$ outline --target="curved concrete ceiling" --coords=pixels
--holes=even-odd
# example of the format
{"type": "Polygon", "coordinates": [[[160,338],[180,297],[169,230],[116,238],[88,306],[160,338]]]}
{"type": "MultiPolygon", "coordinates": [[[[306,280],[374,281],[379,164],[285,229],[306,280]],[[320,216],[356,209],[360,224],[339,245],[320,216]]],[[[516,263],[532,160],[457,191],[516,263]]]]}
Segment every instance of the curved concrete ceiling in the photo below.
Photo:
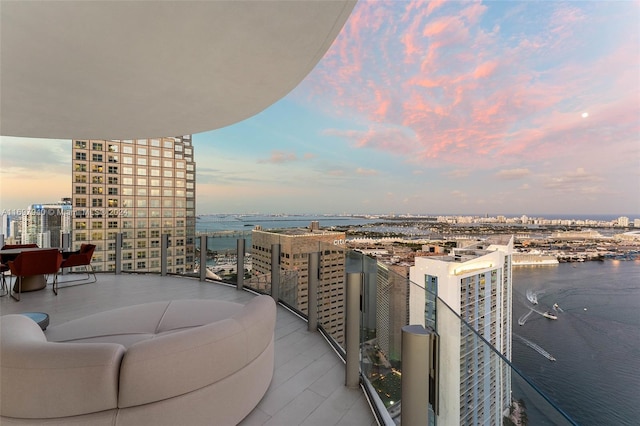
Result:
{"type": "Polygon", "coordinates": [[[311,71],[328,49],[344,25],[356,2],[351,0],[314,1],[11,1],[2,0],[0,4],[0,134],[10,136],[73,139],[128,139],[192,134],[230,125],[256,114],[286,95],[311,71]]]}

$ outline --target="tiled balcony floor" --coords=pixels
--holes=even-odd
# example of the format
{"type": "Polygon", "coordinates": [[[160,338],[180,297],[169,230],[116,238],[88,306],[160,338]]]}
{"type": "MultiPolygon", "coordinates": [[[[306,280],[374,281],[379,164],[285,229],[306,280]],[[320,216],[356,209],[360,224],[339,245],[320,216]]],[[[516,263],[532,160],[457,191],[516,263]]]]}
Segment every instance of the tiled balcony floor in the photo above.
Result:
{"type": "MultiPolygon", "coordinates": [[[[348,425],[361,426],[377,424],[360,389],[350,390],[344,386],[344,364],[320,334],[307,332],[307,323],[284,308],[278,306],[275,336],[275,368],[273,380],[267,393],[253,412],[240,423],[244,426],[263,425],[275,426],[314,425],[322,426],[335,425],[348,425]]],[[[43,290],[22,294],[22,299],[19,303],[7,296],[0,298],[0,315],[24,312],[47,312],[50,317],[50,325],[55,325],[94,313],[141,303],[174,299],[216,299],[244,303],[248,302],[254,295],[244,291],[238,291],[233,287],[210,282],[202,283],[195,279],[152,275],[124,274],[98,274],[98,283],[59,289],[58,297],[54,295],[50,286],[43,290]]],[[[69,277],[60,276],[60,283],[69,277]]]]}

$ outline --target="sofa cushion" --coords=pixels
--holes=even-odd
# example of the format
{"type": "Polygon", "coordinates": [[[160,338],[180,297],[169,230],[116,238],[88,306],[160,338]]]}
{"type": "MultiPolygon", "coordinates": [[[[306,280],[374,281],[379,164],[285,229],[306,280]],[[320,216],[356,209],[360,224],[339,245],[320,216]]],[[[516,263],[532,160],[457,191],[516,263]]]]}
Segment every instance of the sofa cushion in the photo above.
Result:
{"type": "MultiPolygon", "coordinates": [[[[198,390],[232,375],[250,363],[268,348],[273,339],[276,310],[274,300],[268,296],[258,296],[245,306],[239,305],[241,307],[233,317],[202,326],[161,335],[154,338],[136,343],[129,347],[122,363],[120,377],[119,408],[128,407],[166,399],[198,390]],[[244,316],[249,316],[256,321],[243,321],[244,316]]],[[[182,308],[188,308],[190,304],[186,301],[182,308]]]]}
{"type": "Polygon", "coordinates": [[[39,326],[32,320],[22,315],[8,315],[0,317],[0,389],[2,393],[0,397],[0,416],[35,419],[74,416],[117,408],[118,381],[120,364],[125,352],[124,347],[118,344],[102,343],[77,344],[48,342],[39,326]]]}
{"type": "Polygon", "coordinates": [[[244,305],[232,302],[216,300],[191,300],[174,300],[170,302],[157,326],[156,331],[159,334],[203,325],[212,323],[229,318],[243,309],[244,305]]]}
{"type": "Polygon", "coordinates": [[[129,346],[137,341],[147,339],[156,333],[156,329],[170,302],[165,301],[125,307],[98,313],[66,322],[57,326],[49,327],[45,333],[47,340],[57,342],[105,342],[118,343],[129,346]]]}
{"type": "Polygon", "coordinates": [[[171,333],[182,329],[200,326],[228,318],[242,309],[243,305],[231,302],[215,300],[175,300],[171,301],[155,302],[125,307],[95,314],[74,320],[50,328],[44,333],[49,341],[64,342],[102,342],[117,343],[127,347],[137,342],[151,338],[159,334],[171,333]]]}

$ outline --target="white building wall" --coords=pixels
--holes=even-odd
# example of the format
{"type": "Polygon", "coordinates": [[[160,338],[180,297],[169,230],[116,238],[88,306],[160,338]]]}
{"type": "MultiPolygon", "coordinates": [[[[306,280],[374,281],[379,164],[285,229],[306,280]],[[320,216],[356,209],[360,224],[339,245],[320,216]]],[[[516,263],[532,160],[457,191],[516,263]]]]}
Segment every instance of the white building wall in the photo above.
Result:
{"type": "MultiPolygon", "coordinates": [[[[510,393],[510,374],[496,371],[494,383],[490,380],[492,368],[503,363],[493,361],[498,356],[485,345],[480,351],[474,347],[479,339],[472,336],[474,343],[461,341],[464,329],[458,316],[463,316],[487,340],[493,343],[497,349],[510,359],[511,355],[511,267],[510,256],[513,251],[513,238],[508,244],[491,246],[476,257],[465,261],[454,261],[454,257],[418,257],[410,271],[410,280],[421,286],[425,286],[425,275],[438,276],[438,298],[442,300],[437,305],[437,332],[440,337],[439,370],[440,410],[437,421],[439,425],[480,424],[502,424],[501,412],[508,408],[510,393]],[[469,362],[469,355],[478,366],[475,371],[466,372],[462,378],[462,371],[469,362]],[[462,282],[474,284],[462,295],[461,288],[462,282]],[[461,407],[473,407],[472,411],[463,415],[461,407]],[[479,377],[481,381],[472,389],[466,383],[474,383],[479,377]],[[490,405],[493,398],[497,408],[491,410],[490,405]],[[495,288],[495,297],[490,291],[495,288]]],[[[410,323],[425,325],[424,311],[426,298],[425,291],[411,285],[410,302],[410,323]]]]}

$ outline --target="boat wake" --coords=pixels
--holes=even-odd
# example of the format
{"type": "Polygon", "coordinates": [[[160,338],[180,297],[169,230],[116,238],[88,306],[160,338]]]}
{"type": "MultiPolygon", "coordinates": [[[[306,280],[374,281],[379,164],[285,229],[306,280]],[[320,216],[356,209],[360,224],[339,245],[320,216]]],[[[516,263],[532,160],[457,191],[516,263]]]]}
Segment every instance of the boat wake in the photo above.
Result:
{"type": "MultiPolygon", "coordinates": [[[[533,308],[530,308],[529,312],[528,312],[521,316],[518,320],[518,325],[523,326],[532,314],[536,313],[544,317],[552,320],[556,320],[559,318],[554,314],[549,311],[542,312],[537,310],[533,308]]],[[[554,310],[561,312],[563,311],[557,305],[554,305],[554,310]]]]}
{"type": "Polygon", "coordinates": [[[556,361],[556,358],[548,352],[538,345],[525,338],[514,333],[512,335],[518,339],[523,343],[542,355],[551,361],[556,361]]]}
{"type": "Polygon", "coordinates": [[[526,292],[526,296],[530,303],[537,305],[538,303],[537,297],[537,293],[536,293],[531,290],[527,290],[526,292]]]}
{"type": "Polygon", "coordinates": [[[521,316],[518,320],[518,324],[521,326],[525,324],[527,319],[529,318],[534,311],[535,310],[531,309],[527,313],[521,316]]]}

